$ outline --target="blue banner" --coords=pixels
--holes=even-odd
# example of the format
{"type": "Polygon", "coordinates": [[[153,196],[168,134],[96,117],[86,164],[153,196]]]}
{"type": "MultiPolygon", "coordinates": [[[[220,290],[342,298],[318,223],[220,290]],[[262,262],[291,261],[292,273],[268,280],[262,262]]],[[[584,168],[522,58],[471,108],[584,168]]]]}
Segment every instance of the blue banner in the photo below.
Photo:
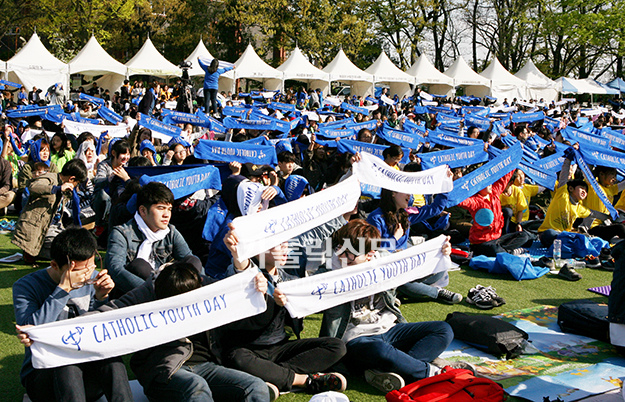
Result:
{"type": "MultiPolygon", "coordinates": [[[[366,143],[358,141],[352,140],[342,140],[338,142],[338,149],[339,153],[349,153],[354,154],[362,152],[366,152],[376,156],[380,158],[380,159],[384,159],[383,155],[383,151],[388,148],[388,146],[366,143]]],[[[403,153],[403,157],[400,163],[405,164],[410,163],[409,153],[410,155],[410,149],[406,148],[402,148],[403,153]]]]}
{"type": "Polygon", "coordinates": [[[610,142],[610,146],[617,148],[621,150],[625,150],[625,136],[618,130],[614,130],[607,127],[604,127],[602,130],[601,136],[607,138],[610,142]]]}
{"type": "Polygon", "coordinates": [[[455,113],[452,109],[448,107],[434,106],[427,106],[427,110],[431,113],[435,114],[436,113],[442,113],[446,114],[455,113]]]}
{"type": "Polygon", "coordinates": [[[478,128],[481,131],[485,131],[489,129],[491,123],[489,119],[479,115],[473,114],[466,114],[465,117],[465,127],[469,127],[473,126],[478,128]]]}
{"type": "Polygon", "coordinates": [[[200,159],[228,162],[236,161],[241,163],[266,164],[274,166],[277,165],[277,155],[273,146],[266,146],[242,143],[235,143],[219,141],[201,140],[195,148],[195,156],[200,159]]]}
{"type": "Polygon", "coordinates": [[[345,138],[354,136],[358,133],[351,128],[343,129],[335,129],[323,127],[318,131],[317,135],[332,139],[339,138],[345,138]]]}
{"type": "Polygon", "coordinates": [[[514,123],[527,122],[531,122],[543,120],[545,119],[545,114],[541,111],[538,112],[528,113],[519,112],[512,114],[511,121],[514,123]]]}
{"type": "Polygon", "coordinates": [[[240,117],[246,113],[250,111],[250,109],[245,107],[244,107],[227,106],[223,108],[222,113],[225,116],[231,116],[240,117]]]}
{"type": "Polygon", "coordinates": [[[377,129],[377,120],[370,120],[365,122],[359,123],[350,123],[346,125],[346,127],[354,130],[357,132],[365,128],[371,130],[369,131],[373,131],[377,129]]]}
{"type": "Polygon", "coordinates": [[[436,121],[442,123],[459,123],[463,121],[463,118],[458,116],[442,113],[438,113],[436,117],[436,121]]]}
{"type": "Polygon", "coordinates": [[[476,145],[453,148],[448,150],[419,154],[418,155],[421,160],[421,164],[424,170],[430,169],[440,165],[447,165],[451,168],[464,167],[474,164],[489,161],[488,153],[484,151],[484,143],[476,145]]]}
{"type": "Polygon", "coordinates": [[[143,175],[139,181],[142,186],[150,182],[156,181],[164,184],[173,192],[174,199],[178,199],[194,193],[199,190],[206,189],[210,189],[221,190],[221,181],[219,171],[215,166],[208,165],[192,169],[186,169],[154,176],[143,175]]]}
{"type": "Polygon", "coordinates": [[[99,98],[83,93],[79,93],[79,99],[85,101],[91,102],[97,105],[101,106],[105,106],[106,102],[104,99],[99,98]]]}
{"type": "Polygon", "coordinates": [[[609,150],[603,148],[590,146],[585,144],[579,151],[586,162],[592,165],[606,166],[618,169],[625,167],[625,153],[609,150]]]}
{"type": "Polygon", "coordinates": [[[60,105],[54,105],[50,106],[37,107],[29,106],[24,106],[17,109],[11,110],[7,110],[6,113],[7,117],[12,118],[19,118],[33,116],[38,116],[42,117],[46,114],[55,111],[58,113],[63,113],[63,110],[60,105]]]}
{"type": "MultiPolygon", "coordinates": [[[[490,113],[490,109],[489,107],[479,106],[465,106],[460,109],[460,113],[461,115],[474,114],[482,116],[486,116],[490,113]]],[[[478,99],[480,98],[476,98],[474,99],[478,99]]]]}
{"type": "Polygon", "coordinates": [[[537,161],[533,162],[533,165],[538,167],[543,170],[557,172],[561,170],[562,165],[564,161],[564,157],[562,153],[557,153],[541,159],[537,161]]]}
{"type": "Polygon", "coordinates": [[[479,139],[475,139],[444,133],[439,130],[434,131],[429,133],[428,137],[429,141],[443,146],[452,147],[464,146],[468,145],[470,146],[479,144],[483,146],[484,142],[479,139]]]}
{"type": "Polygon", "coordinates": [[[382,126],[377,133],[378,136],[391,143],[412,149],[418,149],[420,143],[425,142],[423,138],[419,134],[413,133],[391,129],[382,126]]]}
{"type": "Polygon", "coordinates": [[[355,119],[342,119],[333,121],[329,122],[319,123],[318,124],[319,129],[325,128],[329,128],[336,129],[342,127],[346,127],[347,125],[355,123],[355,119]]]}
{"type": "Polygon", "coordinates": [[[360,183],[361,191],[361,196],[368,197],[374,199],[380,198],[382,188],[377,186],[372,185],[370,184],[360,183]]]}
{"type": "Polygon", "coordinates": [[[560,131],[564,138],[574,144],[578,142],[580,143],[580,148],[587,145],[595,146],[599,146],[606,149],[609,149],[610,141],[606,138],[599,137],[595,135],[587,133],[569,126],[560,131]]]}
{"type": "Polygon", "coordinates": [[[276,126],[275,130],[277,130],[284,133],[288,133],[291,129],[290,122],[285,121],[278,119],[274,117],[265,115],[258,111],[254,110],[250,115],[250,119],[255,120],[260,120],[258,121],[265,120],[271,122],[276,126]]]}
{"type": "Polygon", "coordinates": [[[296,105],[277,102],[272,102],[266,106],[272,109],[290,112],[296,112],[297,110],[296,105]]]}
{"type": "Polygon", "coordinates": [[[138,123],[140,126],[145,127],[149,129],[154,133],[154,132],[166,135],[172,137],[176,137],[180,136],[182,131],[180,127],[172,126],[164,123],[159,120],[155,119],[144,114],[140,114],[140,119],[138,123]]]}
{"type": "Polygon", "coordinates": [[[107,107],[103,106],[98,109],[98,115],[104,119],[115,125],[116,124],[120,123],[123,119],[123,117],[107,107]]]}
{"type": "Polygon", "coordinates": [[[560,120],[558,119],[551,118],[546,116],[544,120],[544,126],[552,133],[556,132],[554,131],[558,129],[559,129],[560,124],[560,120]]]}
{"type": "Polygon", "coordinates": [[[317,138],[315,142],[320,145],[331,148],[337,148],[338,144],[337,146],[338,142],[335,140],[322,140],[318,138],[317,138]]]}
{"type": "Polygon", "coordinates": [[[366,116],[369,114],[369,110],[365,108],[349,104],[345,102],[342,102],[341,106],[341,109],[350,111],[361,114],[366,116]]]}
{"type": "Polygon", "coordinates": [[[448,198],[447,207],[454,206],[466,199],[472,196],[482,189],[494,183],[502,177],[512,170],[517,168],[521,160],[522,155],[521,148],[521,144],[517,143],[512,147],[500,153],[501,154],[478,169],[463,177],[454,181],[454,188],[448,198]]]}
{"type": "Polygon", "coordinates": [[[555,185],[557,178],[555,174],[549,171],[544,170],[534,164],[522,159],[519,165],[519,169],[520,169],[532,180],[537,184],[551,190],[555,190],[555,185]]]}
{"type": "Polygon", "coordinates": [[[276,130],[276,126],[273,122],[266,120],[249,120],[235,119],[230,117],[226,117],[223,121],[224,126],[229,129],[238,129],[242,128],[248,130],[246,129],[257,130],[267,130],[272,131],[276,130]]]}
{"type": "Polygon", "coordinates": [[[618,213],[595,178],[594,175],[586,163],[579,151],[573,149],[575,153],[575,160],[578,166],[582,171],[587,181],[593,188],[599,198],[603,203],[609,212],[609,213],[613,219],[617,219],[619,215],[618,213]]]}
{"type": "Polygon", "coordinates": [[[266,146],[274,146],[274,144],[263,135],[260,136],[246,141],[244,141],[244,143],[249,144],[261,145],[266,146]]]}
{"type": "MultiPolygon", "coordinates": [[[[227,132],[227,128],[218,120],[210,116],[204,114],[208,120],[209,122],[209,129],[215,132],[221,133],[225,133],[227,132]]],[[[197,113],[200,114],[199,110],[197,113]]]]}
{"type": "Polygon", "coordinates": [[[407,119],[405,119],[402,125],[402,128],[406,131],[410,131],[414,133],[416,133],[424,137],[426,133],[424,125],[422,126],[415,123],[407,119]]]}
{"type": "Polygon", "coordinates": [[[81,117],[78,112],[74,113],[68,114],[63,113],[63,117],[67,119],[68,120],[77,122],[82,123],[98,125],[100,124],[100,121],[96,119],[92,119],[86,118],[81,117]]]}
{"type": "Polygon", "coordinates": [[[210,127],[210,122],[207,118],[206,115],[202,116],[201,114],[193,114],[163,109],[162,111],[163,121],[164,123],[173,125],[174,124],[191,124],[197,126],[206,127],[210,127]]]}
{"type": "Polygon", "coordinates": [[[21,84],[12,82],[10,81],[4,80],[0,80],[0,84],[1,84],[17,88],[21,88],[22,86],[21,84]]]}

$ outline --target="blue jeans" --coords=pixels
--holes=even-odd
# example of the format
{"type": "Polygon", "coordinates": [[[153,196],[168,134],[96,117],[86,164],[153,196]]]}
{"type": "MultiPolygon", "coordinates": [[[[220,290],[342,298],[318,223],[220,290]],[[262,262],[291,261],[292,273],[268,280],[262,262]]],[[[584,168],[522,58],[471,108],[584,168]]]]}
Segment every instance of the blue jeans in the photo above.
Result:
{"type": "Polygon", "coordinates": [[[554,241],[561,232],[553,229],[548,229],[544,231],[539,233],[539,239],[543,246],[548,248],[552,245],[554,241]]]}
{"type": "Polygon", "coordinates": [[[149,387],[144,389],[145,394],[151,402],[206,402],[219,401],[228,402],[232,401],[253,402],[266,402],[270,400],[267,384],[258,378],[240,371],[227,368],[211,362],[207,362],[192,366],[183,365],[171,378],[167,383],[163,383],[154,381],[149,387]]]}
{"type": "Polygon", "coordinates": [[[423,296],[427,296],[434,299],[438,298],[438,288],[430,285],[435,283],[445,276],[446,271],[441,271],[441,272],[431,275],[428,277],[404,284],[397,289],[399,293],[408,297],[413,298],[417,298],[423,296]]]}
{"type": "Polygon", "coordinates": [[[385,372],[391,372],[401,375],[407,384],[429,376],[430,362],[440,355],[453,340],[454,335],[450,325],[443,321],[432,321],[430,322],[406,323],[397,324],[384,334],[378,335],[362,336],[348,342],[346,359],[350,367],[357,367],[362,370],[375,369],[385,372]]]}
{"type": "Polygon", "coordinates": [[[109,212],[111,208],[111,199],[110,195],[103,190],[95,191],[92,203],[92,207],[95,213],[96,225],[101,226],[107,221],[109,212]]]}

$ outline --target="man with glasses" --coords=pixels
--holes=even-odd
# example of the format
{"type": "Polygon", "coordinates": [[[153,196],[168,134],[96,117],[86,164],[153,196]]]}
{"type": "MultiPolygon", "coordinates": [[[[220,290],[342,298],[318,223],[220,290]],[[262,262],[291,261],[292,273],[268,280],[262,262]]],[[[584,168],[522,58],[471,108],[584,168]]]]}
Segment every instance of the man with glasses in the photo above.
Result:
{"type": "Polygon", "coordinates": [[[18,336],[25,345],[25,356],[20,375],[22,383],[25,387],[28,395],[33,402],[44,401],[80,401],[95,400],[105,393],[108,401],[133,401],[124,363],[121,357],[48,369],[35,369],[32,364],[30,347],[33,341],[29,339],[25,333],[21,332],[22,326],[39,325],[75,317],[96,309],[108,301],[108,296],[115,285],[106,270],[96,271],[101,267],[96,241],[89,231],[83,228],[70,228],[60,233],[52,242],[50,267],[34,272],[19,279],[13,286],[13,300],[18,336]]]}

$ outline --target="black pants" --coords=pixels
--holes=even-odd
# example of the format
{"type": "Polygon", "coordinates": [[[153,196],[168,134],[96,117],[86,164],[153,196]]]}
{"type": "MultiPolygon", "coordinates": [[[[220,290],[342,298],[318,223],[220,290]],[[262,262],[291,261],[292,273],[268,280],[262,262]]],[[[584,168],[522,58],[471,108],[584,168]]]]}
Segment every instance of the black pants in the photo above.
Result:
{"type": "Polygon", "coordinates": [[[204,88],[205,111],[206,114],[210,113],[214,113],[218,111],[217,100],[217,94],[218,90],[214,89],[204,88]]]}
{"type": "Polygon", "coordinates": [[[518,248],[525,247],[530,247],[533,242],[534,238],[530,233],[524,231],[520,232],[515,232],[502,235],[500,238],[479,244],[471,244],[471,249],[474,253],[474,255],[484,255],[490,257],[496,257],[497,253],[508,253],[518,248]]]}
{"type": "Polygon", "coordinates": [[[621,223],[614,223],[608,226],[604,225],[599,225],[592,228],[588,230],[589,234],[599,237],[604,240],[609,241],[614,237],[618,237],[625,240],[625,224],[621,223]]]}
{"type": "Polygon", "coordinates": [[[231,367],[251,374],[277,386],[282,391],[289,391],[292,386],[295,374],[308,374],[320,372],[328,369],[340,360],[346,354],[346,346],[340,339],[329,337],[302,339],[282,342],[276,345],[268,346],[255,346],[247,348],[235,348],[228,353],[227,362],[231,367]]]}
{"type": "Polygon", "coordinates": [[[121,357],[109,359],[59,367],[50,369],[36,369],[25,378],[25,385],[29,398],[34,402],[77,402],[96,401],[104,394],[109,402],[124,402],[133,400],[132,394],[128,380],[126,369],[121,357]]]}

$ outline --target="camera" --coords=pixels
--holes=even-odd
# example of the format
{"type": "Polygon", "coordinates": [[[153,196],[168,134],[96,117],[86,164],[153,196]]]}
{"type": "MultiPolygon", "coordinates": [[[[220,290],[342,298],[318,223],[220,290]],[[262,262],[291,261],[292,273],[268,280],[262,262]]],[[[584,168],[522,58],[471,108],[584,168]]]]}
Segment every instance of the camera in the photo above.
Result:
{"type": "Polygon", "coordinates": [[[192,63],[188,61],[184,61],[184,60],[179,64],[179,68],[181,68],[183,70],[187,70],[191,68],[192,63]]]}

